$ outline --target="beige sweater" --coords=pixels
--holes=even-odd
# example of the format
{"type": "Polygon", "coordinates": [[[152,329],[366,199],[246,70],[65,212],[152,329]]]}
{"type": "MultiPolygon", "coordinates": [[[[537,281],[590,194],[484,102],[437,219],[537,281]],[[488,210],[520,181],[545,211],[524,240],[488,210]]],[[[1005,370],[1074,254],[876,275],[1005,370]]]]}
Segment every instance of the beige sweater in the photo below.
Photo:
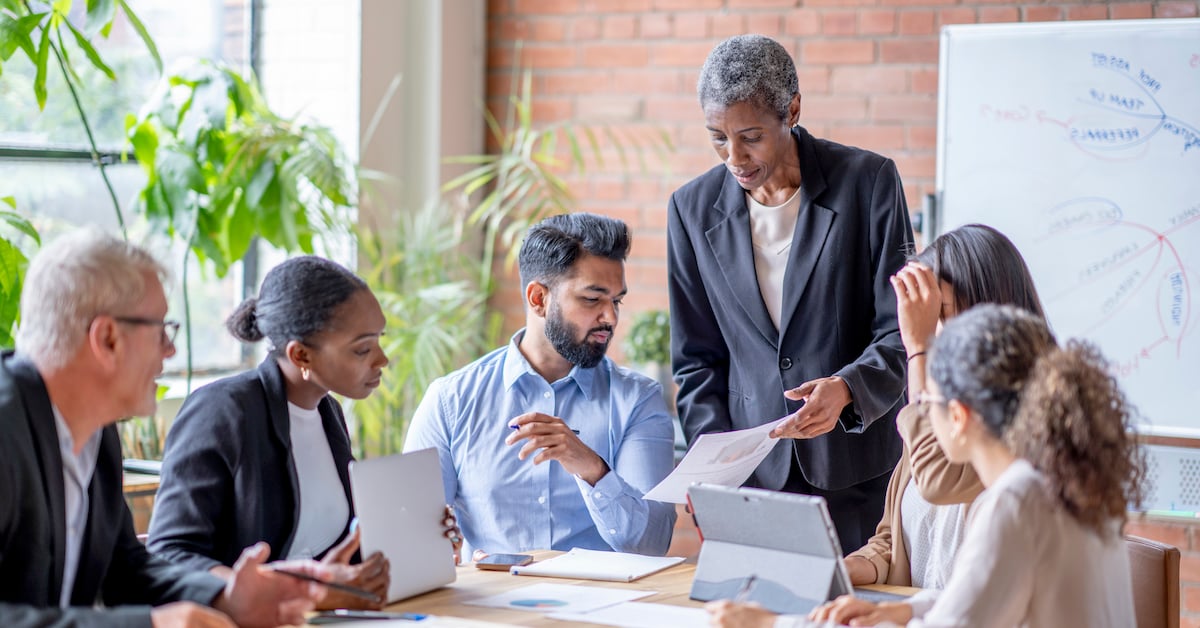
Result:
{"type": "Polygon", "coordinates": [[[866,545],[850,555],[868,559],[877,569],[876,584],[911,586],[910,564],[901,535],[903,531],[900,506],[905,488],[914,477],[921,496],[930,503],[940,505],[971,503],[984,488],[973,469],[967,464],[956,464],[947,460],[934,435],[923,406],[910,404],[902,409],[897,418],[897,428],[902,437],[904,445],[902,456],[893,474],[886,493],[884,512],[875,534],[866,545]]]}

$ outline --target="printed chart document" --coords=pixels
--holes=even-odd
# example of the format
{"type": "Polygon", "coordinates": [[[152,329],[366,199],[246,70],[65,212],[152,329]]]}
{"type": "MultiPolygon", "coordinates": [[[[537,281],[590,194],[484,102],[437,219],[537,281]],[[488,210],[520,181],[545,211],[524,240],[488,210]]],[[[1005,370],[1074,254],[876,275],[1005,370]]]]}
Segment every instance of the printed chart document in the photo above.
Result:
{"type": "MultiPolygon", "coordinates": [[[[499,623],[466,619],[449,616],[441,616],[418,614],[413,614],[414,619],[377,620],[373,619],[367,624],[372,628],[412,628],[414,622],[421,622],[422,628],[429,626],[437,626],[449,628],[496,628],[510,625],[499,623]]],[[[358,621],[348,620],[340,625],[357,625],[358,621]]]]}
{"type": "Polygon", "coordinates": [[[684,561],[684,557],[658,557],[616,552],[591,550],[576,548],[564,554],[528,565],[511,567],[509,572],[515,575],[542,576],[623,582],[630,582],[684,561]]]}
{"type": "Polygon", "coordinates": [[[578,613],[588,612],[596,609],[653,595],[655,591],[617,589],[574,585],[541,583],[465,602],[470,605],[547,613],[555,612],[578,613]]]}
{"type": "Polygon", "coordinates": [[[757,427],[731,432],[702,434],[695,442],[675,470],[647,493],[644,498],[664,502],[685,504],[687,488],[693,483],[701,482],[733,487],[739,486],[748,478],[776,444],[778,440],[769,437],[770,431],[788,417],[784,417],[757,427]]]}
{"type": "Polygon", "coordinates": [[[704,609],[653,603],[628,602],[606,607],[586,613],[555,613],[548,615],[552,619],[573,622],[583,622],[633,628],[689,628],[708,625],[709,621],[708,613],[704,609]]]}

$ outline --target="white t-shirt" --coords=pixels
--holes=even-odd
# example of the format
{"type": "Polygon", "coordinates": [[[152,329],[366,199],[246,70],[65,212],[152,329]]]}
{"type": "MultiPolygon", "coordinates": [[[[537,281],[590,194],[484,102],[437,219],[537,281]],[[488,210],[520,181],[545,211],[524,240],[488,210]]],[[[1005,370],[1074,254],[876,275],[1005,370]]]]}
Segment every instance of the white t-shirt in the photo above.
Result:
{"type": "Polygon", "coordinates": [[[755,201],[750,194],[746,193],[747,206],[749,210],[755,269],[762,298],[776,329],[780,329],[784,279],[797,221],[800,204],[800,188],[798,187],[793,195],[780,206],[766,206],[755,201]]]}
{"type": "Polygon", "coordinates": [[[964,504],[934,505],[924,499],[917,488],[915,480],[911,479],[902,494],[900,507],[903,530],[903,541],[909,559],[912,585],[919,588],[943,589],[949,580],[955,555],[962,541],[965,529],[964,504]]]}
{"type": "Polygon", "coordinates": [[[309,558],[319,555],[333,545],[346,527],[349,516],[349,507],[318,410],[302,408],[289,402],[291,448],[299,486],[299,517],[287,558],[309,558]]]}

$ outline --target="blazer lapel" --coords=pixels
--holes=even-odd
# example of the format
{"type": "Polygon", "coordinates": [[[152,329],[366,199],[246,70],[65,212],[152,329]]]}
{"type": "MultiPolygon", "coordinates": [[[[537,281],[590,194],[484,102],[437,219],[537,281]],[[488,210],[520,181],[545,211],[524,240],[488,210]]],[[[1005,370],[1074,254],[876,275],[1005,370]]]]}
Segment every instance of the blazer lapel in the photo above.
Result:
{"type": "Polygon", "coordinates": [[[115,539],[120,533],[120,526],[127,520],[123,510],[128,509],[121,490],[122,499],[114,499],[117,487],[122,486],[123,470],[120,465],[121,449],[119,435],[114,424],[102,429],[101,441],[94,473],[87,489],[89,497],[89,509],[83,542],[80,547],[79,564],[72,594],[72,605],[92,605],[101,593],[102,576],[108,573],[115,547],[115,539]]]}
{"type": "Polygon", "coordinates": [[[9,360],[10,371],[21,390],[31,434],[33,438],[43,480],[44,497],[51,513],[53,529],[53,543],[52,552],[53,564],[50,586],[50,599],[56,606],[61,595],[63,573],[65,565],[65,542],[66,536],[64,480],[58,436],[50,400],[41,376],[30,362],[17,358],[9,360]]]}
{"type": "Polygon", "coordinates": [[[713,207],[725,214],[726,218],[706,231],[705,235],[715,259],[738,303],[759,333],[773,346],[778,346],[779,334],[767,310],[760,291],[754,263],[754,255],[747,209],[743,190],[727,171],[720,195],[713,207]]]}
{"type": "Polygon", "coordinates": [[[273,357],[269,356],[258,366],[258,374],[266,393],[267,407],[272,436],[281,450],[288,452],[288,475],[293,503],[293,511],[292,516],[293,528],[282,547],[272,548],[272,558],[282,558],[288,555],[294,535],[294,527],[299,521],[300,511],[299,486],[295,463],[291,453],[290,417],[287,405],[286,386],[281,372],[273,357]]]}
{"type": "Polygon", "coordinates": [[[812,144],[812,137],[802,128],[798,127],[792,131],[798,142],[798,153],[801,172],[801,202],[784,279],[780,334],[785,334],[792,323],[795,312],[814,270],[818,263],[836,212],[815,202],[827,186],[812,144]]]}

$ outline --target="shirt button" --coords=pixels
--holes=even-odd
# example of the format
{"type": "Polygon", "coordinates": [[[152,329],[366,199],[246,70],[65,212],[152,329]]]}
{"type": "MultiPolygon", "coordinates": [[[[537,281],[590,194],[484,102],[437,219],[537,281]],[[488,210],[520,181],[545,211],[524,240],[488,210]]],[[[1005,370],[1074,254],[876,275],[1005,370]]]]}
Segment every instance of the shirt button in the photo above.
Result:
{"type": "Polygon", "coordinates": [[[543,397],[548,399],[551,398],[552,394],[550,391],[547,391],[543,393],[543,397]]]}
{"type": "Polygon", "coordinates": [[[594,492],[593,496],[598,499],[603,498],[603,493],[599,491],[595,491],[597,492],[594,492]]]}
{"type": "Polygon", "coordinates": [[[791,359],[789,357],[785,357],[780,359],[779,366],[781,370],[787,370],[791,368],[793,364],[791,359]]]}
{"type": "Polygon", "coordinates": [[[546,498],[543,494],[543,496],[539,496],[537,500],[539,504],[545,504],[546,502],[546,498]]]}
{"type": "Polygon", "coordinates": [[[609,530],[610,534],[616,534],[617,532],[617,530],[613,528],[610,528],[609,530]]]}

